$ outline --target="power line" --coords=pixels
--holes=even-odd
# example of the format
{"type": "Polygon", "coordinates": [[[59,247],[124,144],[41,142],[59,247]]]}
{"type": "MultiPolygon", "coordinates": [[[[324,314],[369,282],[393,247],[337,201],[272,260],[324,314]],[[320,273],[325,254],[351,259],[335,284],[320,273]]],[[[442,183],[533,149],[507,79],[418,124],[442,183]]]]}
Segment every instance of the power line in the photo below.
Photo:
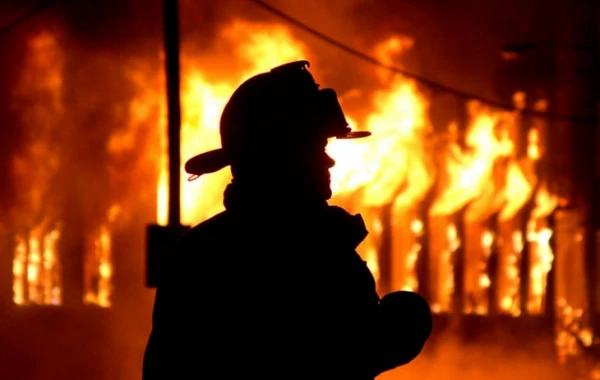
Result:
{"type": "MultiPolygon", "coordinates": [[[[367,62],[414,80],[435,90],[451,94],[460,98],[474,100],[504,110],[514,111],[515,107],[500,101],[490,99],[451,87],[424,77],[406,71],[394,66],[386,64],[371,56],[349,46],[315,29],[293,17],[279,10],[260,0],[249,0],[257,5],[293,25],[313,35],[323,41],[367,62]]],[[[562,115],[549,113],[528,109],[522,109],[519,113],[526,115],[548,119],[578,121],[595,121],[595,117],[571,115],[562,115]]]]}
{"type": "Polygon", "coordinates": [[[57,0],[46,0],[48,1],[43,1],[27,12],[6,25],[0,28],[0,35],[4,34],[8,32],[19,24],[25,21],[31,17],[38,13],[56,1],[57,0]]]}

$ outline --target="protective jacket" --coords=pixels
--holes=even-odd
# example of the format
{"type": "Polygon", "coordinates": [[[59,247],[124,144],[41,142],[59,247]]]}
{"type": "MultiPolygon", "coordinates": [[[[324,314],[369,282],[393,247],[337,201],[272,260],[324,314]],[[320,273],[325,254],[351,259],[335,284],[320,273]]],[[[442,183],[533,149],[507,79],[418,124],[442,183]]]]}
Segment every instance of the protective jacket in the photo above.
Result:
{"type": "Polygon", "coordinates": [[[247,378],[274,379],[372,379],[384,371],[409,362],[419,354],[431,329],[431,317],[426,302],[414,293],[398,293],[380,302],[372,274],[355,249],[368,234],[361,217],[334,206],[289,208],[261,203],[242,202],[228,205],[227,210],[193,228],[182,236],[165,266],[164,275],[157,289],[153,317],[153,327],[144,358],[144,380],[165,379],[234,379],[247,378]]]}

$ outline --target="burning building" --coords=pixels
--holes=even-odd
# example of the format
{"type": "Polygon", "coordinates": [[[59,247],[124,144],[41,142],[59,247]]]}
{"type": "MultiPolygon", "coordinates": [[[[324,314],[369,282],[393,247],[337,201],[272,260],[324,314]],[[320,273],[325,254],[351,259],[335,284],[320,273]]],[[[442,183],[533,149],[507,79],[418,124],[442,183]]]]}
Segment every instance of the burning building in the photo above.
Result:
{"type": "MultiPolygon", "coordinates": [[[[413,374],[428,378],[481,377],[530,375],[544,370],[548,378],[564,379],[583,374],[567,359],[593,352],[599,301],[592,180],[599,175],[574,164],[594,161],[594,121],[564,121],[553,114],[589,114],[581,88],[568,87],[574,79],[559,74],[567,63],[563,51],[546,77],[531,79],[513,68],[493,68],[485,86],[495,86],[510,103],[506,110],[476,98],[452,97],[412,77],[353,60],[247,2],[239,9],[182,2],[181,91],[181,159],[219,146],[218,120],[229,95],[244,78],[291,60],[308,59],[318,80],[337,88],[351,125],[374,133],[368,141],[331,142],[327,149],[338,164],[332,169],[333,203],[363,215],[371,233],[359,251],[376,277],[380,292],[403,289],[417,291],[429,300],[436,315],[436,333],[423,356],[406,368],[381,377],[391,378],[413,374]],[[544,83],[558,76],[556,90],[544,83]]],[[[12,75],[2,85],[11,90],[6,99],[4,170],[8,178],[1,197],[7,212],[2,219],[2,311],[2,370],[6,378],[41,379],[88,378],[130,378],[138,375],[150,321],[152,292],[144,287],[144,236],[146,224],[167,225],[169,192],[168,141],[159,1],[147,10],[122,20],[105,8],[90,27],[77,18],[77,12],[97,13],[81,5],[31,27],[17,34],[15,64],[3,63],[12,75]],[[98,37],[99,24],[113,17],[121,34],[129,25],[141,25],[120,41],[117,31],[98,37]]],[[[318,25],[324,18],[331,21],[324,31],[345,36],[384,66],[416,66],[414,56],[422,42],[412,26],[363,2],[333,2],[326,16],[283,2],[284,6],[318,25]],[[379,26],[353,39],[348,25],[358,21],[379,26]]],[[[193,226],[222,210],[222,192],[231,175],[227,170],[189,182],[181,169],[181,223],[193,226]]],[[[415,10],[414,24],[427,12],[406,2],[404,11],[415,10]]],[[[587,38],[564,26],[571,37],[587,38]]],[[[124,12],[138,7],[124,4],[124,12]]],[[[585,370],[593,371],[593,359],[585,370]]]]}

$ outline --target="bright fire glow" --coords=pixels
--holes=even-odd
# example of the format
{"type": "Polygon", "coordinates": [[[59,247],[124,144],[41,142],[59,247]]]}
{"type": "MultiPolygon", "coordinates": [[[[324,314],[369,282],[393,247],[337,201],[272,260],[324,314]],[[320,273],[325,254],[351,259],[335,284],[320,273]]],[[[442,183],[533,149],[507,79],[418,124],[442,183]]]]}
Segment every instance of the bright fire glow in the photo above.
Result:
{"type": "MultiPolygon", "coordinates": [[[[465,131],[464,146],[460,144],[458,123],[451,124],[448,129],[449,141],[442,149],[433,149],[433,130],[428,116],[429,102],[412,80],[381,71],[376,73],[381,86],[368,96],[369,112],[357,111],[345,106],[349,122],[355,128],[363,128],[374,133],[369,139],[350,141],[331,141],[327,150],[336,161],[332,174],[333,203],[361,213],[371,233],[359,249],[377,279],[381,278],[380,255],[386,229],[393,229],[390,245],[394,288],[418,290],[416,267],[421,247],[422,231],[417,225],[428,222],[424,218],[446,218],[442,248],[429,253],[438,274],[431,280],[437,295],[433,303],[439,311],[450,311],[454,289],[454,258],[463,242],[454,223],[480,223],[496,212],[501,221],[511,220],[531,197],[536,178],[525,163],[517,160],[514,138],[521,127],[517,112],[499,112],[475,102],[468,102],[469,119],[465,131]],[[440,184],[427,215],[421,215],[421,203],[436,183],[440,184]],[[466,219],[452,221],[462,208],[466,219]]],[[[314,63],[318,58],[286,28],[278,24],[255,23],[236,20],[222,28],[219,38],[222,47],[230,47],[234,54],[227,64],[217,58],[195,57],[182,52],[182,161],[200,152],[220,147],[218,128],[221,110],[237,85],[250,76],[291,60],[306,59],[314,63]]],[[[138,96],[131,102],[137,109],[133,123],[142,123],[150,117],[149,108],[160,109],[159,129],[165,132],[157,147],[163,153],[156,163],[161,167],[158,178],[157,217],[159,224],[167,224],[168,174],[166,151],[166,119],[163,78],[152,78],[153,72],[132,71],[132,76],[140,85],[138,96]]],[[[182,167],[182,224],[196,224],[223,210],[222,191],[231,178],[228,170],[205,176],[190,183],[182,167]]],[[[491,255],[493,234],[480,235],[479,251],[470,253],[466,264],[476,280],[469,286],[482,295],[481,304],[487,305],[487,292],[493,280],[480,266],[491,255]]],[[[514,247],[506,261],[504,276],[510,280],[501,282],[499,310],[516,315],[519,302],[508,302],[518,291],[518,256],[522,248],[515,237],[514,247]]],[[[385,62],[391,62],[414,44],[409,38],[394,36],[373,47],[373,54],[385,62]]],[[[538,159],[541,152],[535,130],[530,132],[528,147],[532,161],[538,159]]],[[[525,95],[517,92],[514,99],[517,110],[524,107],[525,95]]],[[[477,312],[485,313],[488,309],[476,306],[477,312]]]]}
{"type": "MultiPolygon", "coordinates": [[[[490,288],[495,284],[500,295],[498,309],[505,313],[519,315],[519,263],[524,244],[532,244],[531,290],[527,304],[532,312],[536,312],[545,293],[545,277],[553,260],[548,242],[551,232],[543,223],[556,206],[550,193],[542,186],[533,194],[537,181],[532,165],[543,156],[541,129],[535,125],[527,129],[526,147],[527,157],[517,158],[516,137],[524,127],[517,111],[525,105],[525,94],[515,93],[516,112],[500,112],[473,101],[468,103],[466,126],[451,122],[443,139],[434,134],[429,117],[429,101],[414,81],[379,70],[375,75],[379,87],[365,96],[361,111],[345,106],[349,122],[355,129],[365,129],[374,133],[370,139],[351,141],[331,141],[327,149],[337,163],[332,172],[333,203],[362,214],[371,233],[358,250],[379,281],[384,270],[393,279],[390,287],[418,291],[417,267],[421,255],[428,254],[433,275],[429,281],[434,289],[433,308],[440,312],[451,312],[455,287],[454,263],[458,253],[465,256],[465,292],[477,301],[466,311],[483,314],[488,312],[490,288]],[[503,233],[483,227],[494,214],[501,224],[516,218],[534,195],[535,207],[530,217],[537,222],[525,232],[513,226],[503,233]],[[496,281],[488,272],[488,261],[501,240],[508,249],[501,252],[501,281],[496,281]],[[381,255],[390,255],[393,268],[381,268],[381,255]],[[422,252],[424,239],[439,240],[439,244],[429,244],[430,252],[422,252]],[[475,234],[463,234],[463,226],[474,227],[475,234]],[[429,194],[434,194],[431,205],[422,204],[429,194]],[[435,230],[424,228],[433,221],[438,224],[435,230]],[[390,247],[388,252],[381,251],[383,246],[390,247]]],[[[306,59],[318,65],[318,58],[283,25],[235,20],[221,30],[218,39],[229,58],[225,60],[218,56],[202,57],[182,53],[182,160],[220,146],[218,130],[220,114],[230,95],[244,79],[288,61],[306,59]]],[[[164,77],[141,63],[128,72],[138,90],[131,102],[129,131],[151,122],[160,132],[160,140],[155,144],[157,175],[157,222],[162,225],[167,224],[168,177],[164,77]]],[[[60,268],[56,243],[61,230],[47,223],[38,233],[38,222],[31,222],[18,236],[14,259],[15,303],[33,302],[44,268],[60,268]]],[[[87,230],[85,302],[107,307],[111,304],[113,267],[112,246],[114,217],[108,216],[87,230]]],[[[42,110],[30,123],[56,119],[61,112],[61,53],[50,34],[32,40],[29,72],[43,80],[23,81],[23,92],[48,92],[53,100],[50,108],[42,110]]],[[[182,166],[181,208],[183,224],[196,224],[223,210],[222,192],[231,177],[228,169],[189,182],[182,166]]],[[[373,47],[373,54],[383,62],[392,63],[414,44],[410,38],[392,36],[373,47]]],[[[109,154],[114,154],[133,142],[126,133],[113,136],[108,146],[109,154]]],[[[44,187],[40,185],[33,190],[28,206],[43,214],[39,204],[44,187]]],[[[32,167],[26,158],[16,158],[14,167],[26,174],[32,167]]],[[[31,153],[51,157],[48,147],[35,143],[31,153]]],[[[60,284],[49,287],[60,295],[60,284]]],[[[52,175],[51,166],[42,175],[52,175]]],[[[535,107],[545,108],[543,101],[535,107]]]]}

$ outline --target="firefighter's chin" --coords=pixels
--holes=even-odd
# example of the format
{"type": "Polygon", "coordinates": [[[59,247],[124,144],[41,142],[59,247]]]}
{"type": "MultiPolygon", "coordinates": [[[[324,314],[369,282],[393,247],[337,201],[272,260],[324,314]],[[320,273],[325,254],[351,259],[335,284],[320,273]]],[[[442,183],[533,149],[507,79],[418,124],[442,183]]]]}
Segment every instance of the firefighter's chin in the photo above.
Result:
{"type": "Polygon", "coordinates": [[[330,200],[333,194],[332,191],[331,186],[331,182],[329,179],[326,186],[324,189],[324,200],[328,201],[329,200],[330,200]]]}

